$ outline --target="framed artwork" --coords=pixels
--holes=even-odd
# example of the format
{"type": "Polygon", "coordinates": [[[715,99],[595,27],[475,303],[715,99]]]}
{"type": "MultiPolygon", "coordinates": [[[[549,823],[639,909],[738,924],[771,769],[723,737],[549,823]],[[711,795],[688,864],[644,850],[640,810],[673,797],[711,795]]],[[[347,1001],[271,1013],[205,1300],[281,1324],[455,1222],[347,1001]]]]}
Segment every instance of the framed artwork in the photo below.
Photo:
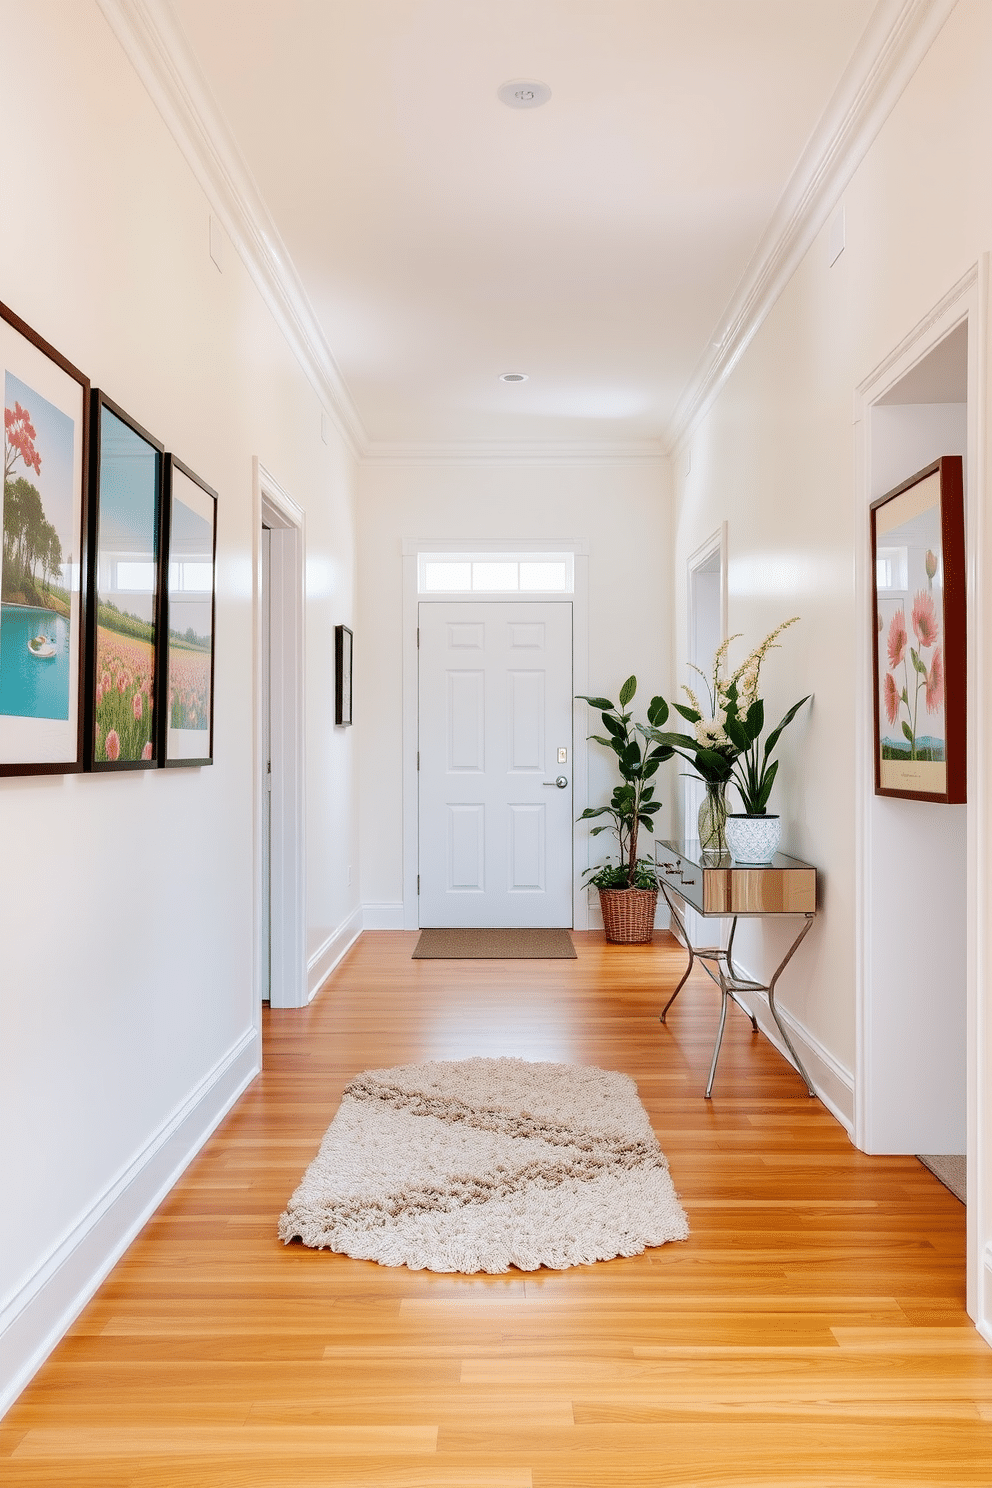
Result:
{"type": "Polygon", "coordinates": [[[874,592],[875,635],[873,645],[875,794],[952,804],[966,801],[966,591],[962,457],[944,456],[871,505],[871,552],[874,592]]]}
{"type": "Polygon", "coordinates": [[[85,634],[82,575],[85,570],[90,396],[89,380],[6,306],[0,303],[0,335],[5,415],[2,508],[2,579],[0,583],[0,775],[64,773],[83,767],[85,634]]]}
{"type": "Polygon", "coordinates": [[[92,442],[89,550],[91,554],[86,702],[87,706],[87,768],[98,771],[155,767],[160,755],[156,712],[160,661],[160,567],[164,447],[98,389],[92,393],[92,442]]]}
{"type": "Polygon", "coordinates": [[[165,464],[163,545],[167,560],[162,627],[167,652],[162,688],[160,756],[165,766],[209,765],[213,758],[213,708],[217,494],[176,457],[168,455],[165,464]]]}
{"type": "Polygon", "coordinates": [[[352,680],[353,634],[349,628],[338,624],[335,628],[335,725],[350,725],[352,721],[352,680]]]}

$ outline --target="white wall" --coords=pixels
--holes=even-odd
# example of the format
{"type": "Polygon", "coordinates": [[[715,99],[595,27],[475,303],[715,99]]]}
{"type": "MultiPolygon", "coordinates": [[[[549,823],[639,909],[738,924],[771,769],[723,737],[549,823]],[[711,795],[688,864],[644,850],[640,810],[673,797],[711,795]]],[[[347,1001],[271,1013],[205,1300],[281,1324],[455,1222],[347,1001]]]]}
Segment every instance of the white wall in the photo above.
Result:
{"type": "Polygon", "coordinates": [[[0,780],[0,1309],[0,1409],[26,1377],[157,1196],[259,1065],[258,1014],[252,999],[253,840],[252,459],[256,454],[306,513],[308,544],[308,922],[311,953],[355,913],[358,887],[346,884],[347,863],[358,863],[351,733],[327,726],[333,704],[333,623],[353,620],[355,466],[334,433],[323,443],[320,404],[229,242],[223,274],[208,257],[208,203],[94,3],[0,0],[5,65],[0,100],[0,297],[219,491],[214,766],[200,770],[0,780]]]}
{"type": "MultiPolygon", "coordinates": [[[[803,617],[767,670],[772,714],[812,687],[815,703],[783,739],[783,764],[774,799],[785,820],[784,849],[813,860],[821,869],[822,907],[816,926],[781,985],[781,1002],[833,1067],[852,1121],[858,972],[858,819],[869,752],[870,695],[862,687],[869,639],[853,621],[863,603],[866,493],[855,462],[854,393],[973,266],[980,265],[979,303],[986,304],[984,253],[992,242],[992,181],[987,170],[987,145],[992,133],[992,9],[982,0],[960,0],[845,192],[846,248],[831,268],[825,228],[692,435],[690,474],[682,450],[677,461],[675,550],[679,657],[685,656],[685,556],[726,517],[730,531],[730,628],[755,639],[780,618],[796,612],[803,617]]],[[[990,1279],[992,1157],[986,1132],[990,1073],[987,899],[976,888],[989,871],[987,750],[977,763],[970,811],[977,835],[968,891],[977,909],[971,917],[972,1014],[969,1245],[969,1305],[992,1338],[992,1282],[979,1286],[984,1266],[990,1279]]],[[[771,966],[780,938],[771,928],[752,931],[741,957],[757,971],[771,966]]],[[[972,723],[982,737],[990,725],[989,693],[976,657],[972,723]]],[[[972,547],[970,605],[984,605],[986,548],[972,547]]],[[[981,544],[987,495],[985,467],[973,475],[981,519],[971,532],[981,544]]],[[[980,363],[987,360],[987,325],[981,319],[980,363]]],[[[932,1017],[940,1018],[940,987],[935,985],[932,1017]]]]}
{"type": "MultiPolygon", "coordinates": [[[[402,548],[403,539],[507,540],[586,539],[589,553],[588,690],[616,698],[621,682],[633,672],[640,680],[635,705],[644,707],[653,693],[670,691],[670,489],[667,463],[401,462],[367,461],[360,471],[359,536],[360,633],[356,635],[356,706],[365,725],[361,765],[362,895],[368,923],[402,925],[403,857],[402,661],[403,657],[402,548]]],[[[581,742],[589,761],[589,800],[606,800],[614,782],[604,750],[581,742]]],[[[667,834],[673,785],[667,781],[659,836],[667,834]]],[[[584,864],[589,844],[584,831],[577,828],[577,853],[584,864]]],[[[594,861],[605,855],[603,836],[593,840],[594,861]]],[[[593,714],[587,732],[599,722],[593,714]]]]}

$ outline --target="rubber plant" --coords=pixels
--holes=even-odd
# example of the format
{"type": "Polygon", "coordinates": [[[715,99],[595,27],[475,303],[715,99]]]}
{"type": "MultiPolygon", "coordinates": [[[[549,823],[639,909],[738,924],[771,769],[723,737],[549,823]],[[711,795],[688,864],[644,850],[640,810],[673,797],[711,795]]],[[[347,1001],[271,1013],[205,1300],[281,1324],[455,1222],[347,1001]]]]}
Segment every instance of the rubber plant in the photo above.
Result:
{"type": "MultiPolygon", "coordinates": [[[[606,816],[609,820],[591,829],[592,836],[611,829],[618,839],[620,863],[608,862],[586,871],[590,885],[603,889],[648,888],[658,887],[653,861],[637,858],[639,828],[653,832],[655,814],[663,803],[655,797],[654,777],[660,765],[675,753],[671,747],[638,738],[638,728],[627,709],[636,692],[637,678],[632,675],[621,686],[618,705],[605,697],[578,695],[592,707],[600,711],[605,733],[588,735],[590,739],[610,749],[615,756],[620,781],[613,790],[609,805],[585,808],[578,820],[589,820],[606,816]]],[[[650,727],[660,729],[668,719],[669,709],[664,699],[656,695],[648,705],[647,717],[650,727]]]]}

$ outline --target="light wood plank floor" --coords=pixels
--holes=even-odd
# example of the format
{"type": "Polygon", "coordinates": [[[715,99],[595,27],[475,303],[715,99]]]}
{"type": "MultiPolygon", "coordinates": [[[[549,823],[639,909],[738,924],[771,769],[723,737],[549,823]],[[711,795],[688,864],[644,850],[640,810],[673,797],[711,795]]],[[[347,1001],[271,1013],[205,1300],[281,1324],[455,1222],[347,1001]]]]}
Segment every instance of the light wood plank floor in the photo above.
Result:
{"type": "Polygon", "coordinates": [[[0,1480],[6,1488],[607,1488],[664,1486],[992,1484],[992,1356],[964,1313],[964,1208],[913,1158],[865,1158],[777,1053],[732,1009],[713,1102],[701,1098],[717,1019],[716,995],[704,979],[687,987],[663,1029],[656,1016],[684,961],[667,936],[651,947],[605,947],[597,935],[577,936],[577,962],[411,962],[412,934],[366,934],[309,1009],[266,1016],[266,1067],[0,1427],[0,1480]],[[599,1064],[636,1078],[691,1220],[690,1241],[592,1267],[485,1279],[412,1273],[278,1243],[274,1223],[334,1113],[344,1084],[363,1068],[413,1060],[502,1054],[599,1064]]]}

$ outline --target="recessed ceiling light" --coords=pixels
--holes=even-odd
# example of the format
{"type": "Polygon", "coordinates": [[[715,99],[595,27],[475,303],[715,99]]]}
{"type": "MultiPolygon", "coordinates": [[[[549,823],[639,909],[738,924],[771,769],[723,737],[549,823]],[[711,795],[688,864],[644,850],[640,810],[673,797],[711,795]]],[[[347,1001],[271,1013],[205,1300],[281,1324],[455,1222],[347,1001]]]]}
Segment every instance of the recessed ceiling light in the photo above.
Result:
{"type": "Polygon", "coordinates": [[[519,109],[536,108],[547,102],[551,96],[551,89],[547,84],[533,79],[517,79],[506,82],[497,89],[497,97],[508,107],[519,109]]]}
{"type": "Polygon", "coordinates": [[[517,372],[508,372],[500,375],[500,380],[506,383],[519,383],[528,380],[528,375],[517,372]]]}

